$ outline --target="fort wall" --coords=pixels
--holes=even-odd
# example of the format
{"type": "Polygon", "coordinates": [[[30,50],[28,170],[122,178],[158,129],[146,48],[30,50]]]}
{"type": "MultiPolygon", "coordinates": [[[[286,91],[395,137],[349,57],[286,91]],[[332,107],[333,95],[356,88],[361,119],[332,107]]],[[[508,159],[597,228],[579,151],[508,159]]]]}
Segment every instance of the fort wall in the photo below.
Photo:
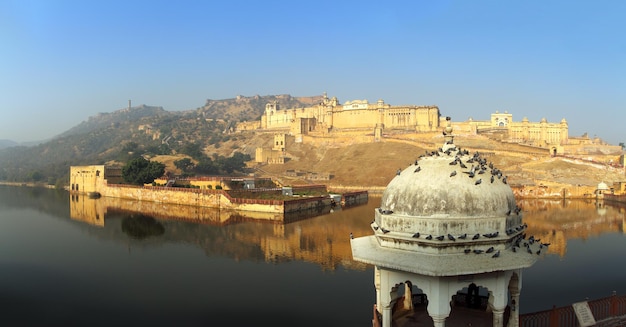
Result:
{"type": "MultiPolygon", "coordinates": [[[[281,214],[322,208],[331,204],[331,199],[327,197],[306,197],[290,200],[276,200],[241,198],[235,198],[231,196],[224,190],[162,187],[148,187],[120,184],[108,184],[105,174],[106,168],[102,165],[94,165],[92,166],[74,166],[70,167],[71,175],[72,193],[79,194],[97,193],[101,196],[115,198],[162,203],[243,211],[251,211],[281,214]]],[[[312,186],[307,186],[308,190],[312,186]]]]}

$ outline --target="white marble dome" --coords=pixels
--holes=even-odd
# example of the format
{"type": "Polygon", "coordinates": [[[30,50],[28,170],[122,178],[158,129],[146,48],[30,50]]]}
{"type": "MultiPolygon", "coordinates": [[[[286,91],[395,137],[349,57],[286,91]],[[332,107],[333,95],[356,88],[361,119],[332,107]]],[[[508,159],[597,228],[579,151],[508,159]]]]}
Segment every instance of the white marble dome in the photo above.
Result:
{"type": "Polygon", "coordinates": [[[451,147],[446,151],[441,149],[420,157],[414,164],[401,171],[388,185],[381,198],[381,209],[391,211],[395,214],[406,216],[421,217],[486,217],[503,216],[516,207],[514,194],[500,171],[488,163],[486,158],[477,153],[471,153],[451,147]]]}
{"type": "Polygon", "coordinates": [[[503,249],[508,247],[519,238],[525,229],[522,219],[521,210],[516,204],[514,193],[508,184],[506,176],[483,155],[458,148],[453,144],[450,132],[446,130],[447,142],[440,148],[422,155],[413,163],[403,170],[399,170],[383,193],[380,206],[376,211],[372,227],[381,247],[392,248],[424,253],[440,254],[464,253],[477,247],[489,246],[495,249],[503,249]]]}
{"type": "Polygon", "coordinates": [[[450,127],[443,130],[446,142],[441,148],[418,157],[416,161],[404,169],[399,169],[396,176],[389,183],[382,196],[380,207],[375,209],[374,218],[371,225],[374,235],[352,240],[353,257],[360,261],[395,270],[434,276],[452,276],[520,268],[532,265],[545,246],[525,237],[527,225],[523,223],[521,208],[516,205],[515,197],[505,175],[490,163],[488,156],[475,151],[471,152],[455,147],[450,127]]]}

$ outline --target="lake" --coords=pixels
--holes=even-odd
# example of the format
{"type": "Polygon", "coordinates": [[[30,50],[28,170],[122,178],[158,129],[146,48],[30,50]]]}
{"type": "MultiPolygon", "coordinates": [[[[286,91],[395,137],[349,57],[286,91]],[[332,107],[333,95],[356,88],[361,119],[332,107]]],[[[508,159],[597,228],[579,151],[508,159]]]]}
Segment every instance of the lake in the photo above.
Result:
{"type": "MultiPolygon", "coordinates": [[[[285,224],[254,220],[242,215],[215,213],[220,219],[187,219],[190,215],[176,215],[194,209],[189,207],[165,206],[148,215],[131,209],[142,207],[138,202],[69,196],[69,192],[36,188],[0,186],[0,324],[15,326],[51,325],[78,326],[144,325],[161,326],[253,326],[257,325],[290,326],[371,326],[372,306],[375,302],[372,266],[352,261],[349,237],[351,231],[355,237],[372,234],[369,224],[381,198],[371,197],[367,204],[339,210],[311,218],[301,217],[285,224]]],[[[520,302],[520,313],[550,309],[552,305],[563,306],[583,300],[609,296],[614,291],[626,295],[626,266],[623,262],[626,239],[623,233],[624,209],[587,201],[520,201],[529,234],[551,243],[548,253],[531,268],[524,270],[520,302]]]]}

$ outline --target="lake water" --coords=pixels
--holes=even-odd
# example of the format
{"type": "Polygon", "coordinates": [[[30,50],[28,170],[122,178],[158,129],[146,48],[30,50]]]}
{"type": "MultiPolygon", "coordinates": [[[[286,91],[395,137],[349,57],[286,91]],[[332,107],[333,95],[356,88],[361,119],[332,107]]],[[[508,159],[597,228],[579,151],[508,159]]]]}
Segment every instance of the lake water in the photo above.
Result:
{"type": "MultiPolygon", "coordinates": [[[[285,224],[253,221],[244,217],[201,221],[174,219],[176,208],[162,208],[162,214],[147,215],[127,209],[141,205],[131,202],[110,206],[106,199],[75,198],[63,191],[0,185],[0,325],[17,326],[49,325],[80,326],[144,325],[159,326],[371,326],[372,305],[375,301],[373,267],[352,261],[349,237],[351,232],[357,237],[371,234],[369,223],[381,198],[371,197],[367,204],[285,224]]],[[[598,206],[594,201],[520,201],[529,228],[528,233],[551,243],[548,253],[531,268],[524,270],[520,304],[520,313],[533,312],[584,300],[610,296],[612,291],[626,295],[625,239],[623,232],[625,210],[607,205],[598,206]]]]}

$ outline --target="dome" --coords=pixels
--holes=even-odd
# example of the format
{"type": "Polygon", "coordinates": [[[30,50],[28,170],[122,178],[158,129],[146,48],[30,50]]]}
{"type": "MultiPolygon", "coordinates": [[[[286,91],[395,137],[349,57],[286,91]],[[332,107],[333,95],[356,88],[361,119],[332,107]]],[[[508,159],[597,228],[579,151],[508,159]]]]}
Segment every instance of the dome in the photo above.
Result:
{"type": "Polygon", "coordinates": [[[450,118],[446,117],[448,123],[443,132],[445,143],[441,148],[420,156],[416,161],[404,169],[400,169],[383,192],[380,207],[375,209],[374,218],[370,225],[375,235],[350,240],[354,258],[360,261],[395,270],[433,276],[454,276],[515,269],[532,265],[545,247],[531,236],[526,240],[527,225],[523,223],[521,209],[516,203],[514,194],[507,181],[507,177],[481,153],[458,148],[454,145],[450,118]]]}
{"type": "Polygon", "coordinates": [[[515,209],[515,197],[503,174],[478,153],[471,153],[451,147],[447,150],[440,149],[422,156],[412,165],[397,174],[389,184],[383,194],[381,201],[381,209],[391,211],[395,214],[407,217],[418,217],[422,218],[433,217],[466,218],[477,217],[492,217],[503,216],[508,212],[515,209]]]}
{"type": "Polygon", "coordinates": [[[447,127],[443,132],[446,142],[441,148],[423,155],[403,170],[399,169],[395,177],[390,181],[382,195],[380,207],[375,209],[374,219],[370,224],[375,235],[351,240],[354,258],[360,261],[391,269],[433,276],[456,276],[460,274],[471,274],[526,267],[532,265],[545,246],[532,238],[524,239],[527,227],[522,218],[521,209],[516,203],[514,194],[507,181],[507,177],[482,154],[458,148],[454,145],[449,118],[447,127]]]}
{"type": "Polygon", "coordinates": [[[607,184],[603,182],[601,182],[597,185],[597,189],[600,190],[610,190],[607,184]]]}

